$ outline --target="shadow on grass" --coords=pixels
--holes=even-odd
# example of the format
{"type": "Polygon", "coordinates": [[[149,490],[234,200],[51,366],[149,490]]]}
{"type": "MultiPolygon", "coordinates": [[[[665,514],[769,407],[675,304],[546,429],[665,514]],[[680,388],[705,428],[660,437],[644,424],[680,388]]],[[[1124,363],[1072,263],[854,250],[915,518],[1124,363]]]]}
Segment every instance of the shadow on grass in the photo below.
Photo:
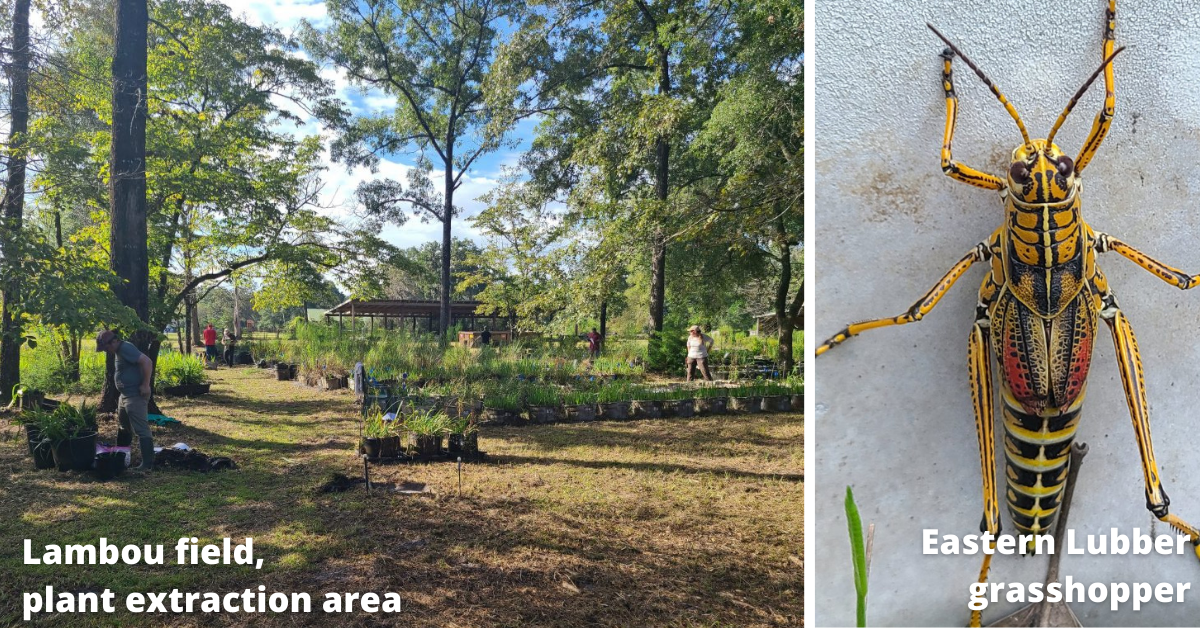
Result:
{"type": "Polygon", "coordinates": [[[749,472],[731,468],[694,466],[666,463],[638,462],[627,462],[604,460],[580,460],[560,458],[507,455],[500,454],[491,457],[497,463],[540,465],[554,466],[559,464],[590,469],[618,469],[662,473],[678,473],[692,475],[709,475],[742,479],[767,480],[774,480],[792,482],[804,482],[804,473],[763,473],[749,472]]]}
{"type": "MultiPolygon", "coordinates": [[[[341,400],[347,407],[351,407],[350,401],[333,397],[326,399],[259,400],[220,392],[213,392],[195,400],[197,406],[207,405],[224,406],[257,414],[275,417],[288,416],[311,416],[328,412],[341,400]]],[[[240,422],[248,419],[239,419],[240,422]]]]}
{"type": "Polygon", "coordinates": [[[765,452],[778,453],[803,448],[802,417],[796,414],[794,426],[797,432],[794,437],[775,437],[765,432],[780,429],[778,418],[771,415],[751,415],[724,417],[698,417],[682,419],[615,421],[548,426],[544,429],[514,428],[497,428],[484,434],[548,452],[590,446],[650,450],[660,453],[730,457],[748,455],[746,447],[760,449],[765,452]]]}

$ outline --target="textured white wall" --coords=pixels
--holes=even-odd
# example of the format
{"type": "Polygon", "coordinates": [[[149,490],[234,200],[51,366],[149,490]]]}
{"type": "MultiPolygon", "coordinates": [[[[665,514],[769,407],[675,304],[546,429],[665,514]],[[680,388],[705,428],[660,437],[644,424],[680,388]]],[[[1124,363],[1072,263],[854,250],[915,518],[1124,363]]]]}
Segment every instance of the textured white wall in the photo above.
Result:
{"type": "MultiPolygon", "coordinates": [[[[1016,106],[1034,138],[1043,137],[1068,100],[1099,63],[1104,0],[891,1],[823,0],[813,3],[816,21],[817,166],[815,275],[818,313],[814,340],[821,341],[851,321],[902,313],[966,252],[1001,224],[999,196],[948,179],[938,165],[945,111],[940,82],[942,43],[924,27],[927,20],[939,28],[984,70],[1016,106]]],[[[877,523],[870,583],[870,625],[964,625],[969,585],[977,575],[979,556],[921,556],[921,528],[976,534],[981,516],[980,474],[964,357],[982,268],[971,270],[923,323],[867,332],[816,360],[816,535],[808,541],[815,548],[816,624],[853,624],[853,590],[842,503],[845,485],[853,485],[865,522],[877,523]]],[[[1117,112],[1107,141],[1085,173],[1084,212],[1088,222],[1179,268],[1200,273],[1200,15],[1195,2],[1145,0],[1118,4],[1117,45],[1129,46],[1116,60],[1117,112]]],[[[1182,293],[1113,253],[1099,259],[1140,340],[1159,466],[1175,514],[1200,525],[1200,341],[1200,290],[1182,293]]],[[[1101,325],[1079,439],[1090,444],[1069,521],[1079,534],[1138,527],[1166,531],[1145,509],[1141,469],[1106,326],[1101,325]]],[[[967,164],[1001,176],[1020,137],[1012,119],[960,59],[955,74],[961,109],[953,156],[967,164]]],[[[1200,563],[1189,547],[1184,556],[1063,557],[1061,573],[1086,582],[1196,582],[1200,588],[1200,563]]],[[[1109,612],[1107,603],[1074,605],[1084,625],[1195,625],[1200,613],[1200,592],[1190,592],[1185,604],[1153,604],[1139,612],[1109,612]]],[[[1055,141],[1074,157],[1102,103],[1103,89],[1099,81],[1079,105],[1055,141]]],[[[1042,581],[1046,558],[996,557],[991,580],[1026,583],[1042,581]]],[[[985,624],[1017,608],[1003,602],[985,611],[985,624]]]]}

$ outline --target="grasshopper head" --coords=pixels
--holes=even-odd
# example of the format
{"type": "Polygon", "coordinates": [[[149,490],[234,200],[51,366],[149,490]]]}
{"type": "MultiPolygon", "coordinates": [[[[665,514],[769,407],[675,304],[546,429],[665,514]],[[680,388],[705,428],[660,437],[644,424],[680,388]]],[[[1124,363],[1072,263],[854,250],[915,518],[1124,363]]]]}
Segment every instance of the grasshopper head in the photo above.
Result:
{"type": "Polygon", "coordinates": [[[1029,203],[1052,203],[1067,200],[1075,188],[1075,169],[1073,159],[1061,151],[1058,146],[1046,140],[1037,139],[1014,149],[1007,177],[1008,190],[1014,200],[1029,203]]]}

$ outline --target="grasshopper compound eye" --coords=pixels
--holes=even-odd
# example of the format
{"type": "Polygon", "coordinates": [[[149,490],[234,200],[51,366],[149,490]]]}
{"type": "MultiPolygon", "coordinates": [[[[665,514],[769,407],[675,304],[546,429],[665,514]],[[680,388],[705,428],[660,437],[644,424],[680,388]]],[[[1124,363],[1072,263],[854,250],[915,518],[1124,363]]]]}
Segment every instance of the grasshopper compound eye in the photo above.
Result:
{"type": "Polygon", "coordinates": [[[1009,173],[1010,178],[1015,182],[1019,184],[1027,183],[1030,179],[1030,171],[1028,165],[1023,162],[1016,162],[1011,165],[1009,173]]]}
{"type": "Polygon", "coordinates": [[[1061,176],[1066,177],[1072,173],[1074,169],[1074,164],[1071,158],[1065,155],[1061,155],[1057,161],[1057,171],[1061,176]]]}

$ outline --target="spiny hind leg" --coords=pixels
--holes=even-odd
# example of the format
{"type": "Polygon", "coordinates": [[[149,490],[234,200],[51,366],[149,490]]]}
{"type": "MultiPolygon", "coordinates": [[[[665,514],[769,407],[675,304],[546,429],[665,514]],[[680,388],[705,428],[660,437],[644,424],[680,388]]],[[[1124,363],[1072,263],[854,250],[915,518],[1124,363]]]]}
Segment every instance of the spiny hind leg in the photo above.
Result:
{"type": "MultiPolygon", "coordinates": [[[[1001,529],[995,470],[995,427],[991,353],[988,335],[984,328],[989,324],[986,315],[986,304],[980,303],[980,317],[974,325],[969,339],[968,368],[977,433],[981,466],[984,511],[980,526],[982,532],[991,533],[994,539],[1001,529]]],[[[977,583],[986,583],[992,554],[985,554],[977,583]]],[[[981,626],[981,611],[973,610],[969,626],[981,626]]],[[[993,540],[991,546],[994,551],[996,544],[993,540]]]]}
{"type": "Polygon", "coordinates": [[[992,243],[999,236],[995,233],[992,238],[978,245],[958,262],[941,280],[904,313],[894,317],[870,320],[851,324],[846,327],[817,347],[814,355],[819,356],[835,346],[864,331],[877,328],[912,323],[920,320],[933,309],[954,284],[975,262],[990,260],[992,256],[992,243]]]}
{"type": "Polygon", "coordinates": [[[1175,515],[1169,513],[1170,500],[1162,486],[1152,444],[1141,360],[1133,330],[1110,293],[1105,297],[1104,308],[1100,314],[1108,325],[1114,337],[1122,383],[1132,420],[1141,459],[1148,508],[1155,517],[1189,536],[1198,558],[1200,558],[1200,530],[1175,515]]]}

